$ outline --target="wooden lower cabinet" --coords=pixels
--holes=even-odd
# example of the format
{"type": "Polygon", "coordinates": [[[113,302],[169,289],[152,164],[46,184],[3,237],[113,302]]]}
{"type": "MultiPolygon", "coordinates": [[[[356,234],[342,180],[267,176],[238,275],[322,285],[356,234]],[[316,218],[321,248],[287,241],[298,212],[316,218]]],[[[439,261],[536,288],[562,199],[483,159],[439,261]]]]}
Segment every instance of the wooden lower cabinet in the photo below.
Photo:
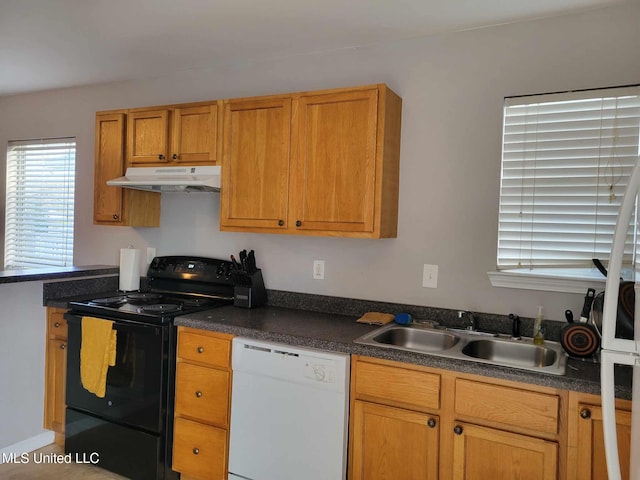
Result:
{"type": "MultiPolygon", "coordinates": [[[[568,478],[579,480],[604,480],[608,478],[603,437],[601,400],[599,396],[574,393],[572,391],[569,416],[569,447],[568,478]]],[[[616,406],[616,415],[618,446],[621,468],[622,480],[629,480],[630,445],[631,429],[631,402],[617,399],[616,406]]]]}
{"type": "Polygon", "coordinates": [[[417,479],[434,480],[438,479],[439,443],[439,418],[435,415],[426,414],[355,400],[352,413],[352,426],[353,448],[351,457],[352,479],[364,480],[369,479],[417,479]]]}
{"type": "Polygon", "coordinates": [[[231,335],[203,331],[180,326],[178,330],[175,413],[172,469],[181,473],[181,479],[208,480],[212,479],[219,480],[227,478],[231,383],[231,335]]]}
{"type": "Polygon", "coordinates": [[[487,427],[457,422],[454,428],[453,443],[453,480],[484,480],[488,479],[497,480],[544,480],[556,478],[558,469],[558,443],[533,437],[527,435],[517,434],[487,427]]]}
{"type": "Polygon", "coordinates": [[[46,312],[47,318],[47,329],[45,375],[44,427],[55,432],[55,444],[64,445],[65,410],[66,406],[65,395],[66,382],[67,338],[67,323],[63,316],[67,309],[49,307],[46,312]]]}
{"type": "Polygon", "coordinates": [[[366,357],[352,356],[349,480],[424,480],[428,479],[459,480],[540,480],[567,479],[563,457],[566,453],[566,415],[568,392],[509,381],[366,357]]]}
{"type": "Polygon", "coordinates": [[[227,477],[226,469],[228,452],[227,431],[223,429],[177,417],[174,426],[174,435],[173,470],[182,472],[181,478],[206,479],[212,478],[221,479],[227,477]]]}

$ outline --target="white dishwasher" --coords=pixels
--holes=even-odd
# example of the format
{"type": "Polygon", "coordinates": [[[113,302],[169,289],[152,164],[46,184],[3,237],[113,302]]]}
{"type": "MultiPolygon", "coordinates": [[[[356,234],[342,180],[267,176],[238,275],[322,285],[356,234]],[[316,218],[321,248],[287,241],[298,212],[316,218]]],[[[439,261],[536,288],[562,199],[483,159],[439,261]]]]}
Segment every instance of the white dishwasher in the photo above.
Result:
{"type": "Polygon", "coordinates": [[[349,392],[349,355],[292,347],[285,345],[236,337],[232,343],[232,367],[233,371],[229,460],[229,480],[343,480],[346,476],[346,462],[349,392]]]}

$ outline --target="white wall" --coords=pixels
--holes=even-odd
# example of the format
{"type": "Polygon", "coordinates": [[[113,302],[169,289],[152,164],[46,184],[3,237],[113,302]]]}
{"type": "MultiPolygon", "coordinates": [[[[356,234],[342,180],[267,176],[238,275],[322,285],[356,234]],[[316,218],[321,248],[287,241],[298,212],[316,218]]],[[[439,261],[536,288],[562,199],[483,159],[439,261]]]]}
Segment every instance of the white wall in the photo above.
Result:
{"type": "Polygon", "coordinates": [[[524,316],[534,317],[537,305],[544,305],[547,318],[560,319],[565,308],[580,309],[582,296],[491,287],[486,272],[495,269],[501,142],[501,117],[503,96],[638,83],[640,79],[640,7],[636,4],[569,16],[373,46],[227,66],[223,68],[193,70],[151,79],[0,98],[0,145],[10,139],[71,135],[78,139],[76,223],[76,264],[117,263],[119,247],[132,244],[138,247],[156,246],[159,254],[188,253],[224,257],[243,248],[255,248],[259,265],[264,268],[268,288],[507,314],[512,311],[524,316]],[[219,196],[212,194],[165,194],[161,229],[101,227],[92,225],[94,113],[100,110],[378,83],[383,81],[403,97],[399,222],[398,239],[366,240],[221,233],[218,228],[219,196]],[[422,263],[440,265],[438,289],[421,288],[422,263]],[[326,261],[326,280],[317,282],[311,279],[313,259],[326,261]]]}
{"type": "MultiPolygon", "coordinates": [[[[43,441],[44,374],[46,333],[45,310],[42,304],[42,282],[0,284],[0,303],[3,312],[0,322],[0,450],[24,441],[43,441]]],[[[22,445],[19,453],[31,448],[37,448],[51,441],[51,435],[44,435],[45,441],[40,444],[27,443],[22,445]]],[[[10,449],[6,453],[16,450],[10,449]]]]}

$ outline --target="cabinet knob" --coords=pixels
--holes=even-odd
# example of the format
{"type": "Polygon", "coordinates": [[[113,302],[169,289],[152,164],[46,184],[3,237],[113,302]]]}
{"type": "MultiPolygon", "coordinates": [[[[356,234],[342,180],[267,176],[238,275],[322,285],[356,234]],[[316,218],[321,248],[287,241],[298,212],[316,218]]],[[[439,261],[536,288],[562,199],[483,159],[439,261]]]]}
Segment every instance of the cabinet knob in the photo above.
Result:
{"type": "Polygon", "coordinates": [[[61,325],[61,323],[56,321],[54,324],[55,329],[56,328],[59,328],[61,325]]]}
{"type": "Polygon", "coordinates": [[[201,398],[202,397],[202,393],[201,391],[197,391],[196,390],[195,395],[197,398],[201,398]]]}
{"type": "Polygon", "coordinates": [[[192,452],[193,452],[194,455],[198,455],[199,453],[199,449],[197,448],[193,448],[192,452]]]}
{"type": "Polygon", "coordinates": [[[280,219],[278,222],[279,227],[280,226],[284,226],[284,220],[280,219]]]}
{"type": "Polygon", "coordinates": [[[64,350],[65,348],[66,350],[66,343],[65,345],[64,343],[60,345],[60,349],[64,350]]]}
{"type": "Polygon", "coordinates": [[[116,214],[114,214],[112,218],[115,220],[118,220],[119,218],[120,217],[116,214]]]}
{"type": "Polygon", "coordinates": [[[580,412],[580,414],[581,418],[586,419],[592,418],[591,417],[591,412],[589,409],[585,408],[583,408],[580,412]]]}
{"type": "Polygon", "coordinates": [[[204,348],[202,346],[198,346],[200,347],[197,347],[197,353],[201,354],[202,353],[204,352],[204,348]]]}
{"type": "Polygon", "coordinates": [[[160,154],[158,158],[160,159],[158,160],[164,160],[164,155],[160,154]]]}
{"type": "Polygon", "coordinates": [[[178,155],[174,153],[172,156],[173,161],[174,160],[178,159],[178,155]]]}
{"type": "Polygon", "coordinates": [[[432,418],[430,418],[427,422],[427,426],[430,428],[434,428],[436,425],[436,420],[432,418]]]}
{"type": "Polygon", "coordinates": [[[463,432],[463,428],[461,426],[457,425],[456,425],[453,430],[456,435],[461,435],[463,432]]]}
{"type": "Polygon", "coordinates": [[[299,220],[296,221],[296,226],[299,227],[301,226],[302,222],[299,220]]]}

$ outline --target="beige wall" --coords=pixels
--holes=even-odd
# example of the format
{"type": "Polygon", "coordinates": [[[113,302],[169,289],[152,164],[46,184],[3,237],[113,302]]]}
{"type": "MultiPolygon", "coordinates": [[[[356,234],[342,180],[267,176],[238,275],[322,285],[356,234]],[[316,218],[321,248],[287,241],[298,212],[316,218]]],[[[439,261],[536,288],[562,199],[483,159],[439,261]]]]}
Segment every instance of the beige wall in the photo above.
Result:
{"type": "Polygon", "coordinates": [[[74,135],[78,140],[76,223],[76,264],[117,263],[119,248],[131,244],[141,248],[156,246],[159,254],[188,253],[224,257],[243,248],[255,249],[269,288],[506,314],[512,311],[526,317],[534,317],[537,305],[544,305],[548,318],[561,319],[565,308],[579,309],[583,296],[491,287],[486,272],[495,269],[496,235],[500,168],[502,100],[504,96],[640,83],[640,6],[634,5],[563,17],[327,53],[293,57],[181,72],[142,81],[116,83],[0,98],[0,146],[10,139],[74,135]],[[403,117],[398,238],[379,241],[222,233],[218,229],[219,196],[212,194],[165,194],[161,229],[139,229],[92,226],[92,213],[94,113],[99,110],[377,83],[383,81],[403,97],[403,117]],[[438,289],[421,288],[423,263],[436,264],[440,266],[438,289]],[[325,259],[325,281],[312,281],[312,260],[325,259]]]}

